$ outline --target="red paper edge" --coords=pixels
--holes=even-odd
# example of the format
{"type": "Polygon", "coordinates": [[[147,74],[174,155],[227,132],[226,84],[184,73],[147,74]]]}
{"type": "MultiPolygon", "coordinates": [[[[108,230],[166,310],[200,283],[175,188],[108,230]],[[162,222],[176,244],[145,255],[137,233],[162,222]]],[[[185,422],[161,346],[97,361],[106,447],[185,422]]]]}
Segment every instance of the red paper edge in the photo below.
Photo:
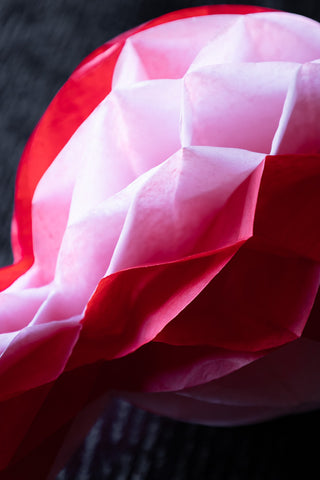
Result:
{"type": "Polygon", "coordinates": [[[113,70],[114,66],[126,39],[137,32],[168,22],[189,17],[217,14],[247,14],[274,10],[262,7],[241,5],[214,5],[208,6],[194,7],[168,13],[120,35],[97,49],[84,60],[80,64],[54,98],[33,132],[24,150],[17,172],[15,191],[15,201],[11,234],[14,264],[0,269],[0,292],[6,288],[31,267],[34,260],[32,241],[32,225],[31,208],[32,198],[36,187],[41,178],[56,156],[80,125],[100,102],[110,92],[113,70]],[[75,97],[78,102],[72,102],[75,97]],[[89,95],[84,94],[89,91],[89,95]]]}

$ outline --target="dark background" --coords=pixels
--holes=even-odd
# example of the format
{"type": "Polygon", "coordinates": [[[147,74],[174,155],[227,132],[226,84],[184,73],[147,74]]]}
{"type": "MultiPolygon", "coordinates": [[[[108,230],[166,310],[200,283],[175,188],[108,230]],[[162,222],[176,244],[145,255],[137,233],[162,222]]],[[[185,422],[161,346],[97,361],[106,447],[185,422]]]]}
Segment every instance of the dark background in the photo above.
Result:
{"type": "MultiPolygon", "coordinates": [[[[256,425],[232,428],[218,428],[190,425],[149,414],[133,407],[124,401],[114,400],[110,404],[81,447],[65,469],[58,476],[58,480],[209,480],[279,480],[302,478],[319,478],[318,455],[318,441],[320,422],[320,412],[316,412],[292,416],[256,425]]],[[[204,1],[166,0],[0,0],[0,249],[0,266],[12,263],[9,233],[12,210],[15,172],[24,146],[32,130],[52,98],[80,61],[95,48],[114,36],[147,20],[176,9],[214,3],[204,1]]],[[[320,21],[320,3],[316,0],[292,1],[267,0],[258,2],[220,2],[254,4],[299,13],[320,21]]]]}

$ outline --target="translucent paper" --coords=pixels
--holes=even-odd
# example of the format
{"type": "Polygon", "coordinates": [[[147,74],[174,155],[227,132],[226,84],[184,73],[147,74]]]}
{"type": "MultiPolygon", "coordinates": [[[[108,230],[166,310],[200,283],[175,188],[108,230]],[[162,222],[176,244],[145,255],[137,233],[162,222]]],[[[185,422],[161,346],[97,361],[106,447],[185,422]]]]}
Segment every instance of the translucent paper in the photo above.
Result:
{"type": "Polygon", "coordinates": [[[207,424],[232,425],[316,407],[320,399],[320,388],[305,386],[320,384],[316,358],[320,353],[319,315],[316,301],[320,276],[319,118],[320,108],[320,24],[296,15],[250,7],[204,7],[169,15],[118,38],[94,52],[76,71],[54,99],[26,147],[18,175],[12,240],[16,264],[0,271],[0,394],[3,419],[0,441],[7,444],[0,454],[2,469],[9,463],[27,466],[32,452],[46,445],[54,460],[59,443],[53,439],[83,408],[110,390],[126,391],[129,399],[162,414],[207,424]],[[63,403],[53,423],[47,414],[63,403]]]}

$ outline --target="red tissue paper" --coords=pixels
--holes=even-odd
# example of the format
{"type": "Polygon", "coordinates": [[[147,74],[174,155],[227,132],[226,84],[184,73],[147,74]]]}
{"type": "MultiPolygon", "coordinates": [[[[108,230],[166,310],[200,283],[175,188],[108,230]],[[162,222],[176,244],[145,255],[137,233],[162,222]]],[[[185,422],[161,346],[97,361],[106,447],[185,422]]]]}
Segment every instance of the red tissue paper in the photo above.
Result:
{"type": "Polygon", "coordinates": [[[0,479],[41,478],[53,477],[114,390],[137,405],[174,418],[211,425],[232,425],[260,421],[284,414],[317,408],[320,403],[320,325],[319,321],[320,237],[320,24],[298,15],[247,6],[207,6],[170,13],[120,36],[102,46],[81,63],[51,103],[28,142],[18,170],[12,228],[13,265],[0,270],[0,479]]]}

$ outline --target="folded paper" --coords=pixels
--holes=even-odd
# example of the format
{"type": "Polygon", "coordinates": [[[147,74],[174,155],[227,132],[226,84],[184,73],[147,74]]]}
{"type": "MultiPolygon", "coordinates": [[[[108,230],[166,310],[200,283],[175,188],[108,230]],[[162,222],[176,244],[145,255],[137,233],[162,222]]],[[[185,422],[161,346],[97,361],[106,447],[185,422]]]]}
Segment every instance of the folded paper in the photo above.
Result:
{"type": "Polygon", "coordinates": [[[15,264],[0,271],[0,415],[0,464],[7,478],[32,469],[32,457],[46,450],[48,460],[41,467],[46,473],[54,461],[69,428],[84,420],[83,410],[116,390],[138,405],[175,418],[213,425],[232,425],[318,407],[320,400],[319,375],[316,359],[320,354],[319,304],[320,258],[320,151],[319,147],[320,79],[320,24],[301,16],[254,7],[218,6],[197,8],[170,14],[118,37],[96,51],[81,64],[50,105],[26,147],[18,172],[12,233],[15,264]]]}

